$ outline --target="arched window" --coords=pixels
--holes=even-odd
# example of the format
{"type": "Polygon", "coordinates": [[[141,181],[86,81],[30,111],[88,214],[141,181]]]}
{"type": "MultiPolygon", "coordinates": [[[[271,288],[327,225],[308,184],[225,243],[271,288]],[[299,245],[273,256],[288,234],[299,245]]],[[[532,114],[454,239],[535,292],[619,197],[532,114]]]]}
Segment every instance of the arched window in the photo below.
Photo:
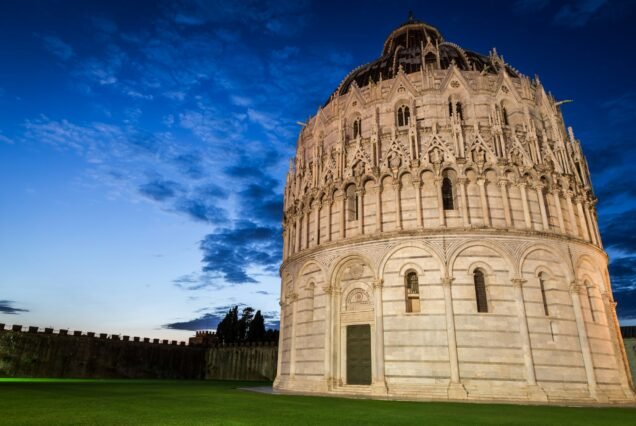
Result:
{"type": "Polygon", "coordinates": [[[359,117],[355,119],[353,123],[353,138],[355,139],[362,136],[361,135],[362,131],[361,130],[361,117],[360,119],[359,117]]]}
{"type": "Polygon", "coordinates": [[[358,195],[356,189],[354,185],[348,186],[346,191],[347,209],[347,221],[354,221],[358,220],[358,195]]]}
{"type": "Polygon", "coordinates": [[[457,102],[455,105],[456,109],[455,110],[460,120],[463,120],[463,110],[461,102],[457,102]]]}
{"type": "Polygon", "coordinates": [[[596,322],[596,318],[594,308],[592,295],[591,291],[592,289],[589,283],[585,283],[585,285],[589,306],[590,310],[591,318],[593,322],[596,322]]]}
{"type": "Polygon", "coordinates": [[[454,113],[461,120],[463,120],[463,110],[462,103],[460,102],[455,102],[454,105],[452,100],[449,100],[448,106],[449,110],[449,116],[452,117],[454,113]]]}
{"type": "Polygon", "coordinates": [[[398,127],[408,126],[410,122],[410,110],[408,106],[402,105],[403,106],[399,107],[397,117],[398,127]]]}
{"type": "Polygon", "coordinates": [[[484,272],[480,269],[476,269],[473,274],[476,297],[477,312],[488,312],[488,306],[486,292],[484,272]]]}
{"type": "Polygon", "coordinates": [[[505,106],[502,105],[502,110],[501,108],[502,114],[502,116],[504,125],[509,125],[509,123],[508,114],[506,109],[505,106]]]}
{"type": "Polygon", "coordinates": [[[409,271],[405,276],[405,282],[406,304],[406,312],[420,312],[420,308],[419,287],[418,277],[417,273],[413,271],[409,271]]]}
{"type": "Polygon", "coordinates": [[[549,317],[549,312],[546,294],[545,287],[546,278],[544,273],[540,273],[539,276],[540,291],[541,291],[543,306],[545,315],[549,317]]]}
{"type": "Polygon", "coordinates": [[[426,70],[430,71],[435,69],[437,65],[437,57],[431,52],[430,52],[425,55],[424,60],[426,70]]]}
{"type": "Polygon", "coordinates": [[[443,210],[453,210],[454,206],[453,187],[450,178],[444,176],[442,183],[442,190],[443,210]]]}

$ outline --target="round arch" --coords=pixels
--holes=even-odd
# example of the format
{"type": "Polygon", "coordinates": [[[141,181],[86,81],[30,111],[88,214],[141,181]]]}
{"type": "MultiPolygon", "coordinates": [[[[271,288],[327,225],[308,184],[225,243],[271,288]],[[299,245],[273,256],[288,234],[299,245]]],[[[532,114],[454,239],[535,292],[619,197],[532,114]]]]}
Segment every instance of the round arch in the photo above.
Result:
{"type": "Polygon", "coordinates": [[[378,269],[378,276],[383,277],[387,263],[394,254],[400,250],[411,247],[414,248],[421,249],[430,254],[437,262],[440,268],[440,272],[441,276],[445,276],[446,274],[444,263],[441,256],[434,250],[434,248],[425,244],[412,242],[408,242],[399,245],[393,248],[389,251],[383,256],[378,269]]]}
{"type": "MultiPolygon", "coordinates": [[[[567,255],[563,252],[555,249],[544,244],[539,243],[535,243],[526,249],[519,258],[519,262],[516,266],[518,269],[519,274],[521,274],[524,264],[531,253],[538,250],[544,250],[554,255],[559,259],[559,263],[563,265],[568,265],[567,255]]],[[[572,271],[567,267],[562,267],[561,270],[564,274],[568,282],[571,282],[574,278],[572,275],[572,271]]],[[[550,272],[553,273],[554,271],[550,272]]]]}
{"type": "Polygon", "coordinates": [[[494,251],[501,256],[509,267],[509,273],[511,278],[518,274],[517,266],[513,260],[511,254],[506,251],[499,245],[488,241],[469,241],[454,249],[449,257],[448,267],[449,275],[454,269],[456,260],[462,252],[470,248],[477,247],[486,247],[494,251]]]}
{"type": "Polygon", "coordinates": [[[315,260],[308,260],[302,265],[297,274],[296,279],[299,288],[303,288],[307,286],[307,283],[302,283],[301,285],[301,280],[303,275],[307,269],[311,266],[316,266],[319,270],[322,277],[324,283],[326,284],[327,275],[326,275],[324,267],[320,263],[315,260]]]}
{"type": "Polygon", "coordinates": [[[377,275],[372,262],[366,257],[362,255],[358,254],[349,254],[340,258],[334,265],[331,269],[329,275],[329,282],[330,286],[334,286],[338,281],[345,265],[352,260],[358,260],[363,262],[371,269],[374,280],[377,280],[377,275]]]}

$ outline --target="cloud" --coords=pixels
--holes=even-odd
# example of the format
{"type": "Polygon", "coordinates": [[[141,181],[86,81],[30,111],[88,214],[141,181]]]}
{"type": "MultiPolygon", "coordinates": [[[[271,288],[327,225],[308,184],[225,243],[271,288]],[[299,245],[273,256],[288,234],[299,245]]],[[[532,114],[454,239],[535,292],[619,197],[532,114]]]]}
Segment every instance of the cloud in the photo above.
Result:
{"type": "Polygon", "coordinates": [[[265,320],[265,324],[266,328],[276,329],[280,329],[280,315],[278,311],[269,311],[267,312],[263,312],[262,314],[265,320]]]}
{"type": "Polygon", "coordinates": [[[554,22],[561,25],[574,28],[585,26],[599,11],[607,2],[607,0],[579,0],[569,3],[563,4],[556,14],[553,19],[554,22]]]}
{"type": "Polygon", "coordinates": [[[239,2],[230,2],[219,0],[190,0],[171,4],[166,8],[166,12],[177,24],[187,26],[200,26],[208,24],[239,24],[243,27],[258,33],[263,31],[280,35],[292,35],[304,26],[305,19],[302,13],[308,2],[301,0],[281,0],[273,1],[251,0],[239,2]]]}
{"type": "Polygon", "coordinates": [[[163,328],[181,330],[195,331],[202,330],[211,330],[215,329],[225,316],[211,313],[207,313],[195,319],[185,321],[169,323],[162,326],[163,328]]]}
{"type": "Polygon", "coordinates": [[[240,5],[218,1],[178,1],[160,6],[160,16],[149,16],[147,25],[134,30],[102,17],[91,19],[91,51],[74,51],[72,60],[64,62],[73,83],[86,89],[81,93],[114,103],[107,107],[113,114],[102,121],[81,122],[69,119],[52,119],[44,116],[26,121],[25,139],[50,144],[58,149],[73,150],[91,165],[86,175],[109,187],[114,195],[153,203],[165,210],[211,226],[210,231],[201,239],[202,269],[188,281],[177,278],[174,284],[186,290],[197,290],[257,281],[260,274],[276,274],[281,257],[282,188],[287,159],[292,156],[298,129],[295,121],[320,104],[351,68],[352,55],[338,50],[314,52],[287,37],[303,25],[308,2],[288,0],[264,2],[249,0],[240,5]],[[271,49],[263,49],[248,41],[257,36],[266,40],[271,49]],[[116,106],[125,103],[126,111],[116,106]]]}
{"type": "MultiPolygon", "coordinates": [[[[118,46],[113,44],[109,44],[104,48],[105,52],[98,56],[81,59],[73,73],[77,77],[86,81],[91,84],[95,84],[99,87],[104,86],[114,85],[119,82],[119,75],[124,65],[128,60],[128,54],[118,46]]],[[[124,90],[130,92],[129,87],[124,90]]]]}
{"type": "Polygon", "coordinates": [[[174,157],[172,161],[181,174],[189,178],[197,180],[203,178],[206,174],[202,158],[203,154],[197,151],[183,153],[174,157]]]}
{"type": "Polygon", "coordinates": [[[215,278],[215,277],[210,274],[192,273],[190,274],[183,275],[173,280],[173,284],[178,288],[189,291],[194,291],[201,290],[207,288],[214,289],[218,289],[222,287],[215,278]]]}
{"type": "MultiPolygon", "coordinates": [[[[607,0],[567,0],[563,1],[541,0],[516,0],[513,4],[513,10],[519,14],[530,14],[542,12],[549,13],[552,17],[552,23],[560,26],[572,28],[580,28],[585,26],[594,19],[599,18],[606,18],[612,15],[609,7],[604,7],[611,3],[607,0]]],[[[629,9],[629,1],[622,2],[614,2],[611,8],[618,9],[629,9]]]]}
{"type": "Polygon", "coordinates": [[[618,291],[614,293],[615,299],[617,302],[617,315],[621,320],[625,320],[636,319],[636,289],[631,291],[618,291]]]}
{"type": "Polygon", "coordinates": [[[148,197],[156,201],[164,201],[175,196],[177,192],[181,190],[179,184],[173,181],[158,179],[151,181],[144,184],[139,187],[139,192],[148,197]]]}
{"type": "Polygon", "coordinates": [[[12,145],[15,144],[15,141],[8,137],[4,135],[0,132],[0,142],[3,143],[12,145]]]}
{"type": "Polygon", "coordinates": [[[63,41],[59,38],[55,36],[49,35],[37,35],[42,41],[45,49],[58,58],[64,61],[68,60],[75,54],[71,46],[63,41]]]}
{"type": "Polygon", "coordinates": [[[239,221],[231,228],[222,228],[215,232],[207,235],[200,243],[200,248],[203,253],[203,272],[219,273],[227,283],[237,284],[258,282],[247,274],[250,267],[260,267],[270,273],[274,273],[282,258],[282,245],[279,228],[272,226],[262,226],[250,221],[239,221]]]}
{"type": "Polygon", "coordinates": [[[229,310],[234,306],[238,306],[239,310],[246,305],[242,303],[220,306],[212,308],[202,308],[195,311],[198,313],[210,311],[190,320],[180,321],[169,323],[162,325],[162,328],[182,330],[192,331],[207,330],[216,330],[217,326],[223,319],[229,310]]]}
{"type": "Polygon", "coordinates": [[[177,202],[175,206],[177,211],[185,213],[192,219],[203,222],[215,224],[222,224],[227,218],[223,208],[217,205],[212,200],[204,198],[183,198],[177,202]]]}
{"type": "Polygon", "coordinates": [[[624,93],[614,98],[609,99],[602,103],[601,106],[605,111],[609,119],[609,123],[613,125],[619,125],[628,124],[633,128],[633,119],[636,114],[636,93],[631,92],[629,93],[624,93]]]}
{"type": "Polygon", "coordinates": [[[29,312],[29,310],[25,309],[17,308],[13,306],[15,303],[14,301],[6,300],[0,300],[0,314],[14,315],[19,314],[25,312],[29,312]]]}
{"type": "Polygon", "coordinates": [[[636,209],[633,209],[611,215],[607,214],[600,217],[601,223],[601,232],[605,247],[630,253],[636,253],[636,234],[634,231],[636,228],[636,209]]]}
{"type": "Polygon", "coordinates": [[[612,287],[614,291],[624,292],[629,291],[636,291],[636,254],[623,257],[613,258],[609,265],[609,270],[612,280],[612,287]]]}

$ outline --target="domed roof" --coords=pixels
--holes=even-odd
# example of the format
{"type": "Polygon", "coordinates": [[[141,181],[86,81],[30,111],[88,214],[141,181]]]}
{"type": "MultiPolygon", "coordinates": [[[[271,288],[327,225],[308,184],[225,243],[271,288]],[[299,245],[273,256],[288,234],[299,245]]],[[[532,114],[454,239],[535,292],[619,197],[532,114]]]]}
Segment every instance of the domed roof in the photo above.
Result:
{"type": "MultiPolygon", "coordinates": [[[[432,63],[437,69],[448,69],[453,63],[461,70],[467,71],[471,70],[496,74],[501,65],[493,63],[490,57],[474,52],[463,49],[456,44],[445,41],[438,29],[430,25],[415,19],[410,14],[408,20],[392,31],[385,41],[381,57],[355,69],[346,76],[332,96],[346,94],[354,81],[360,88],[367,86],[370,82],[394,78],[401,67],[406,74],[420,71],[424,64],[432,63]]],[[[513,77],[518,76],[513,69],[506,67],[506,71],[513,77]]]]}

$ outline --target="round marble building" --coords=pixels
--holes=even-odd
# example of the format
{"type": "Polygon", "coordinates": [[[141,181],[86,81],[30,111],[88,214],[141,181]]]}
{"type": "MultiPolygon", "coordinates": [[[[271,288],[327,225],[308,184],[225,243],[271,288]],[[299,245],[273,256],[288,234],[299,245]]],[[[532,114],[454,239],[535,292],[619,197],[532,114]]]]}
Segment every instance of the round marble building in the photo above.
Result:
{"type": "Polygon", "coordinates": [[[559,103],[544,88],[538,78],[526,78],[493,50],[487,57],[446,41],[436,28],[411,18],[388,35],[380,58],[357,68],[347,75],[326,103],[303,127],[285,187],[280,339],[277,377],[274,385],[278,390],[425,399],[500,399],[526,401],[634,401],[634,393],[617,320],[604,251],[598,229],[594,197],[586,160],[570,127],[566,130],[559,103]]]}

